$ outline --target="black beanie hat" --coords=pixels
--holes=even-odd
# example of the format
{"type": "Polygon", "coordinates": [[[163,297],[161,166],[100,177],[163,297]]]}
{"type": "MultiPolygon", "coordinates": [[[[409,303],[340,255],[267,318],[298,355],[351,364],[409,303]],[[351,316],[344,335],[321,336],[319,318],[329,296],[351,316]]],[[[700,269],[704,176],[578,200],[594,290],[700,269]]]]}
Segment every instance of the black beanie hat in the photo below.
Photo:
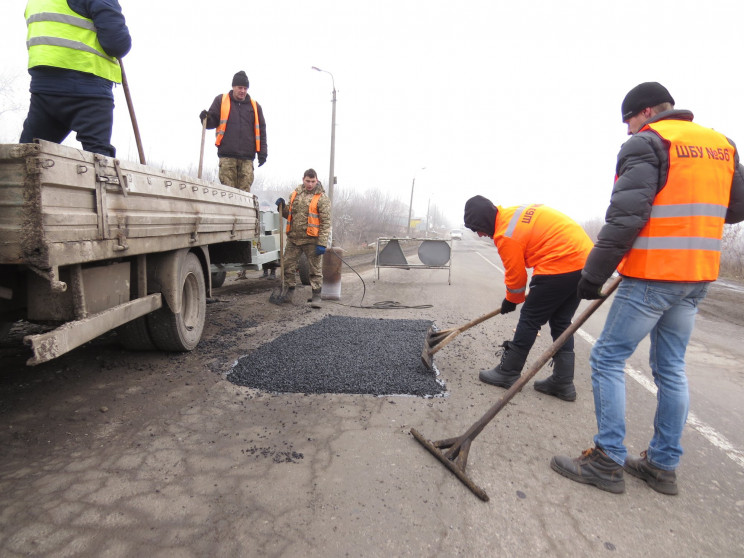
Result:
{"type": "Polygon", "coordinates": [[[625,122],[632,117],[647,107],[653,107],[662,103],[669,102],[674,106],[675,102],[667,89],[658,82],[644,82],[631,89],[627,94],[622,103],[621,110],[623,122],[625,122]]]}
{"type": "Polygon", "coordinates": [[[495,222],[498,211],[495,205],[485,197],[479,195],[471,198],[465,203],[464,218],[464,222],[466,227],[476,233],[481,232],[486,234],[492,237],[495,230],[495,222]]]}
{"type": "Polygon", "coordinates": [[[249,81],[247,76],[244,71],[238,71],[234,76],[232,82],[232,86],[245,86],[247,89],[249,86],[249,81]]]}

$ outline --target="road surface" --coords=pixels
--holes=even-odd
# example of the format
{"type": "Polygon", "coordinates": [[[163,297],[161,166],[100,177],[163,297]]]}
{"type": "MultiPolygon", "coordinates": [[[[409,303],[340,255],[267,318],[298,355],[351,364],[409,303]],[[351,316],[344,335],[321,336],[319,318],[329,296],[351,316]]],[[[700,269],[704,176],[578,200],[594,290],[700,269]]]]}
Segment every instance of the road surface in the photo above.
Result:
{"type": "MultiPolygon", "coordinates": [[[[50,363],[27,369],[18,326],[0,346],[0,417],[2,421],[0,473],[0,556],[356,557],[427,556],[659,556],[744,556],[744,471],[741,400],[744,393],[741,292],[730,288],[703,307],[688,355],[692,415],[683,440],[686,452],[678,472],[680,496],[662,496],[635,478],[626,478],[626,493],[615,495],[571,482],[550,470],[549,459],[559,453],[575,456],[591,445],[595,427],[588,360],[591,344],[601,330],[606,304],[585,324],[576,340],[578,401],[569,403],[540,394],[528,384],[473,441],[466,470],[473,482],[488,493],[490,502],[481,501],[410,436],[411,427],[434,441],[461,435],[506,392],[478,382],[478,369],[494,366],[496,346],[511,336],[519,313],[496,317],[462,334],[433,358],[448,391],[444,398],[266,393],[232,384],[224,378],[239,357],[287,332],[329,315],[387,319],[426,319],[443,328],[458,326],[501,305],[504,281],[495,247],[467,233],[454,246],[451,286],[445,270],[382,269],[378,280],[373,270],[343,274],[342,300],[312,312],[302,300],[294,307],[270,305],[271,281],[229,279],[211,301],[203,342],[189,354],[127,353],[110,334],[50,363]],[[378,301],[395,301],[410,308],[369,308],[378,301]]],[[[627,443],[632,453],[641,453],[650,438],[655,401],[644,346],[629,360],[627,443]]],[[[551,342],[545,331],[530,355],[529,366],[551,342]]]]}

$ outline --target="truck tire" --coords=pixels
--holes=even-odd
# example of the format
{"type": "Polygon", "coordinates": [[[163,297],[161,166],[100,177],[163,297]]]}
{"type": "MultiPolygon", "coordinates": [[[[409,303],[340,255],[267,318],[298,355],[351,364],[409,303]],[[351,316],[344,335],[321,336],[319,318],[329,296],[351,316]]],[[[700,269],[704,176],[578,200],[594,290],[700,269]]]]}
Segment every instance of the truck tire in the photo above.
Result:
{"type": "Polygon", "coordinates": [[[126,349],[132,351],[152,351],[157,349],[150,335],[146,317],[142,316],[119,327],[116,331],[121,344],[126,349]]]}
{"type": "Polygon", "coordinates": [[[304,285],[310,285],[310,275],[309,264],[306,254],[302,253],[299,259],[298,266],[298,270],[301,282],[304,285]]]}
{"type": "Polygon", "coordinates": [[[194,253],[188,253],[182,261],[179,277],[182,299],[181,312],[175,315],[167,305],[147,315],[147,320],[151,337],[156,347],[164,351],[189,351],[195,348],[199,342],[204,328],[206,311],[206,294],[205,279],[199,259],[194,253]]]}
{"type": "Polygon", "coordinates": [[[217,272],[211,272],[211,278],[212,288],[217,288],[221,287],[224,283],[226,279],[226,271],[219,271],[217,272]]]}

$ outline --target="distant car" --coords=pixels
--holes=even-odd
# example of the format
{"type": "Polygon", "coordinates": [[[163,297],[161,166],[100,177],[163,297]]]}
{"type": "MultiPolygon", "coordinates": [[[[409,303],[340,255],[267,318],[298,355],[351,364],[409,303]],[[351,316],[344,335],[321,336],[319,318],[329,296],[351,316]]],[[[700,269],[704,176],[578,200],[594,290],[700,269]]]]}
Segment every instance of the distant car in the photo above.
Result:
{"type": "Polygon", "coordinates": [[[458,229],[452,229],[450,233],[450,238],[453,240],[462,240],[462,231],[458,229]]]}

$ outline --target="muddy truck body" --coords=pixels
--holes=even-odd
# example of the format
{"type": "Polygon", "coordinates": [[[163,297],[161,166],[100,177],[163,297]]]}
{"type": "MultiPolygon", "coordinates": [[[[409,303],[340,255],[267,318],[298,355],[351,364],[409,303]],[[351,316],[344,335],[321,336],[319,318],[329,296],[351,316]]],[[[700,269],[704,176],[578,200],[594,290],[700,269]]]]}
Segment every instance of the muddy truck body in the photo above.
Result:
{"type": "Polygon", "coordinates": [[[4,336],[14,321],[21,319],[55,328],[23,339],[33,352],[29,366],[51,360],[115,328],[124,346],[134,350],[188,351],[198,345],[204,326],[207,298],[211,295],[212,283],[224,281],[225,270],[231,267],[260,268],[263,262],[278,260],[278,246],[274,246],[276,223],[266,231],[256,196],[234,188],[132,162],[123,161],[42,140],[32,144],[0,144],[0,336],[4,336]]]}

